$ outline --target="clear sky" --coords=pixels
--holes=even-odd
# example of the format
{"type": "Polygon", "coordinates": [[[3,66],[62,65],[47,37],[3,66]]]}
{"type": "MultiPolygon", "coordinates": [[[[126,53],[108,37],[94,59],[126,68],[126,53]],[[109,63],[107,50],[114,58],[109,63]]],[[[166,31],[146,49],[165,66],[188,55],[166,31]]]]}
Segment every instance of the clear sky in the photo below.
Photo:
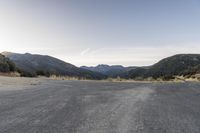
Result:
{"type": "Polygon", "coordinates": [[[125,66],[137,66],[150,65],[165,57],[181,53],[200,53],[200,0],[0,0],[0,51],[7,51],[23,53],[27,52],[31,53],[49,55],[53,56],[78,66],[85,65],[93,66],[99,64],[121,64],[125,66]]]}

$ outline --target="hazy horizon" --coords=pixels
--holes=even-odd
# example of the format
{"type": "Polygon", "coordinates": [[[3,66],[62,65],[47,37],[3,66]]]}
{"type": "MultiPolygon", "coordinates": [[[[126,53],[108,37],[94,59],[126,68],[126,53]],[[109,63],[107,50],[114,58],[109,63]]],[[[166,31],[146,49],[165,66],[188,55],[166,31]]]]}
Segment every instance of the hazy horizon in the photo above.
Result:
{"type": "Polygon", "coordinates": [[[166,57],[176,54],[187,53],[200,53],[200,16],[200,1],[196,0],[154,0],[150,1],[144,0],[61,0],[33,0],[32,1],[22,0],[18,1],[14,0],[8,0],[4,1],[0,1],[0,50],[1,52],[5,51],[19,53],[27,53],[49,55],[78,66],[95,66],[101,64],[131,66],[146,66],[151,65],[166,57]]]}
{"type": "MultiPolygon", "coordinates": [[[[83,65],[85,64],[81,65],[76,65],[61,59],[61,58],[47,54],[41,54],[28,52],[22,53],[18,53],[10,51],[0,51],[0,53],[9,53],[22,54],[26,54],[39,55],[46,56],[50,56],[54,58],[56,58],[60,60],[65,61],[67,63],[69,63],[78,67],[82,67],[84,66],[91,67],[95,67],[99,65],[103,65],[116,66],[120,65],[124,67],[147,67],[155,64],[156,63],[157,63],[161,60],[165,58],[167,58],[175,55],[182,54],[192,54],[190,53],[181,53],[170,55],[166,57],[164,57],[160,59],[157,60],[151,64],[143,65],[130,65],[116,64],[100,63],[92,65],[83,65]]],[[[200,54],[198,53],[191,53],[194,54],[200,54]]]]}

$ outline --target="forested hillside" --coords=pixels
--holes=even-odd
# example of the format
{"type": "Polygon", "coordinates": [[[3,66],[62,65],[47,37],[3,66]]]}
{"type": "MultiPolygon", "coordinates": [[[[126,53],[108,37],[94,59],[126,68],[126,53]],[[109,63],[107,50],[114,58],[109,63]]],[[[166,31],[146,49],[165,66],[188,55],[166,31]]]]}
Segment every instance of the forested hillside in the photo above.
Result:
{"type": "Polygon", "coordinates": [[[12,72],[16,71],[16,68],[14,63],[4,56],[5,55],[0,54],[0,72],[12,72]]]}

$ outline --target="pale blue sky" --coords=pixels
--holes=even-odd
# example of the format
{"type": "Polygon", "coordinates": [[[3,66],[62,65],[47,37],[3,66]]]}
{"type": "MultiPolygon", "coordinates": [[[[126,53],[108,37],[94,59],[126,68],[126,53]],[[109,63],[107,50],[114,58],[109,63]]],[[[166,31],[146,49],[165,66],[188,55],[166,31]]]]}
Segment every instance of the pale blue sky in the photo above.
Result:
{"type": "Polygon", "coordinates": [[[165,57],[175,54],[182,53],[200,53],[200,0],[0,0],[0,51],[7,51],[23,53],[27,52],[39,54],[47,54],[64,60],[78,66],[85,65],[110,64],[121,64],[126,66],[145,65],[150,65],[165,57]]]}

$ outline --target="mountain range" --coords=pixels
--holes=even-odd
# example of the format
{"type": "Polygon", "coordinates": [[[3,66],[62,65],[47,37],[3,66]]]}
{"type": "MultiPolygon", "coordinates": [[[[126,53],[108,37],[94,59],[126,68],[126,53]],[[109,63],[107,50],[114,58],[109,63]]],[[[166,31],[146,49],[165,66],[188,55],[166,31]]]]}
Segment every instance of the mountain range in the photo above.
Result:
{"type": "Polygon", "coordinates": [[[81,66],[81,68],[96,72],[101,73],[109,77],[116,77],[122,75],[127,75],[130,70],[137,68],[138,67],[125,67],[121,65],[114,65],[110,66],[105,64],[101,64],[99,65],[98,65],[94,67],[81,66]]]}
{"type": "Polygon", "coordinates": [[[3,52],[2,54],[13,62],[14,62],[18,69],[19,68],[21,72],[22,77],[23,76],[34,77],[38,75],[51,76],[49,75],[66,76],[77,77],[91,79],[102,79],[107,77],[103,75],[103,74],[79,68],[71,64],[50,56],[44,55],[32,54],[28,53],[22,54],[7,52],[3,52]]]}
{"type": "Polygon", "coordinates": [[[82,78],[89,79],[105,79],[110,77],[115,78],[120,77],[126,79],[145,79],[150,77],[154,79],[161,78],[165,80],[171,79],[175,76],[185,76],[190,77],[193,75],[200,73],[200,54],[180,54],[165,58],[154,64],[154,65],[142,67],[124,67],[120,65],[113,65],[111,66],[102,64],[94,67],[83,66],[81,67],[77,67],[71,64],[50,56],[46,55],[31,54],[29,53],[21,54],[8,52],[4,52],[0,54],[0,72],[5,72],[16,71],[20,72],[21,76],[35,77],[39,75],[48,76],[53,75],[62,76],[66,76],[82,78]]]}
{"type": "Polygon", "coordinates": [[[172,79],[176,76],[185,76],[190,77],[195,74],[200,73],[200,54],[179,54],[163,59],[151,66],[139,67],[129,67],[117,66],[99,65],[95,67],[89,67],[83,66],[82,68],[93,71],[101,73],[106,75],[109,77],[111,77],[115,78],[120,77],[126,79],[142,79],[152,78],[154,79],[161,78],[165,80],[172,79]]]}

